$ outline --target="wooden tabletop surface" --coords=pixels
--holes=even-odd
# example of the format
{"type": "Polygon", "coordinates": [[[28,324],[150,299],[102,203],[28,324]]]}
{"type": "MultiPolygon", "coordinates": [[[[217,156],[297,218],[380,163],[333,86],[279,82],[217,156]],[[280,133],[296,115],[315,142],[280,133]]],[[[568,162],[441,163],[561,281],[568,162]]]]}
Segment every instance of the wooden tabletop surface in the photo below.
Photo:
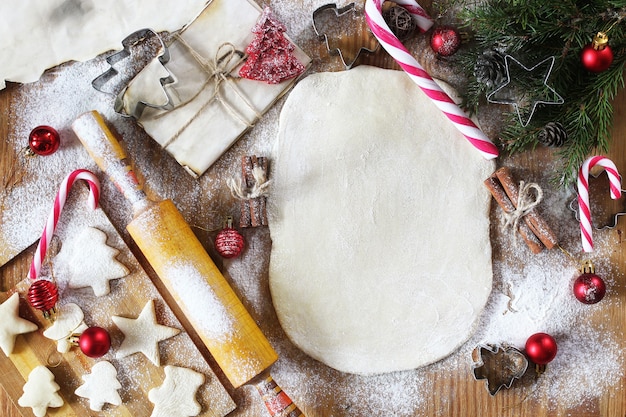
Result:
{"type": "MultiPolygon", "coordinates": [[[[547,405],[548,401],[526,401],[519,390],[502,391],[492,398],[482,383],[475,381],[468,371],[467,363],[462,363],[453,371],[434,368],[425,372],[431,391],[423,395],[424,401],[412,411],[414,416],[499,416],[535,417],[550,416],[590,417],[626,417],[626,378],[622,375],[621,382],[609,387],[598,397],[573,408],[547,405]]],[[[225,190],[218,194],[206,192],[214,181],[224,181],[224,171],[230,169],[225,161],[237,160],[241,155],[255,153],[254,132],[244,137],[199,180],[195,180],[185,173],[175,161],[161,150],[156,143],[145,137],[141,151],[131,155],[138,167],[154,165],[162,166],[162,175],[147,179],[147,186],[166,194],[176,202],[189,223],[193,225],[206,224],[206,212],[230,213],[237,209],[225,190]]],[[[353,377],[334,372],[323,365],[308,358],[287,342],[280,341],[284,337],[270,303],[267,299],[268,310],[251,312],[274,342],[279,341],[283,355],[301,364],[301,371],[310,377],[310,387],[298,387],[293,399],[309,417],[379,415],[374,408],[367,414],[355,414],[348,405],[333,393],[332,387],[316,390],[317,374],[331,375],[339,383],[345,384],[353,377]]],[[[602,232],[607,234],[612,245],[605,262],[610,264],[616,287],[611,290],[612,301],[603,309],[595,309],[591,319],[602,324],[602,329],[621,336],[618,347],[623,351],[626,347],[623,336],[626,319],[626,246],[622,239],[625,219],[621,218],[616,228],[602,232]]],[[[27,94],[32,94],[33,89],[10,83],[7,88],[0,91],[0,137],[4,142],[16,137],[15,114],[21,110],[16,104],[27,94]]],[[[622,172],[626,171],[626,94],[623,90],[613,104],[615,109],[612,150],[607,154],[622,172]]],[[[311,29],[297,43],[313,60],[311,71],[342,70],[337,58],[330,56],[311,29]]],[[[31,247],[0,269],[0,289],[6,290],[24,278],[35,248],[31,247]]],[[[500,157],[498,163],[520,167],[525,172],[532,173],[543,168],[553,155],[543,150],[536,150],[512,157],[500,157]]],[[[254,394],[246,388],[234,389],[223,381],[238,405],[235,416],[265,416],[262,404],[254,394]]],[[[128,218],[114,210],[119,195],[103,195],[102,206],[116,228],[132,250],[137,250],[124,229],[128,218]]],[[[432,54],[424,53],[419,59],[426,68],[445,80],[452,70],[443,63],[432,59],[432,54]]],[[[21,409],[14,404],[4,390],[0,390],[0,415],[7,417],[23,416],[21,409]]],[[[382,50],[371,56],[365,56],[358,62],[394,69],[398,68],[382,50]]],[[[11,170],[8,144],[2,143],[0,158],[0,174],[11,170]]],[[[292,0],[294,10],[304,9],[309,13],[312,9],[305,0],[292,0]]],[[[424,50],[426,42],[424,36],[413,44],[414,51],[424,50]]],[[[212,233],[197,228],[200,241],[207,242],[212,233]]],[[[246,233],[260,233],[262,242],[268,241],[268,234],[265,230],[246,233]]],[[[261,285],[267,286],[267,277],[261,272],[261,285]]],[[[494,258],[501,255],[499,248],[494,243],[494,258]]],[[[487,126],[486,131],[492,135],[496,128],[487,126]]],[[[262,293],[269,298],[269,290],[263,287],[262,293]]],[[[39,83],[49,82],[46,74],[39,83]]],[[[145,262],[140,255],[136,254],[140,262],[145,262]]],[[[287,3],[281,0],[276,7],[287,3]]],[[[209,254],[215,255],[209,246],[209,254]]],[[[290,387],[282,387],[288,392],[290,387]]]]}

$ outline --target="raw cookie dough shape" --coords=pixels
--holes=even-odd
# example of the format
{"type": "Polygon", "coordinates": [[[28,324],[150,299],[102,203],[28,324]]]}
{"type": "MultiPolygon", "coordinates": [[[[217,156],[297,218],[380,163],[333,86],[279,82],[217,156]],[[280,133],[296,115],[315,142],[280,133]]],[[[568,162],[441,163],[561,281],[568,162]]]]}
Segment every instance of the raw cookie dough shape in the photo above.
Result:
{"type": "Polygon", "coordinates": [[[57,274],[67,279],[69,288],[78,288],[91,287],[97,297],[109,294],[110,290],[109,281],[123,277],[129,274],[129,270],[115,258],[120,250],[107,245],[107,235],[102,231],[93,227],[86,227],[81,232],[64,242],[61,249],[55,259],[55,264],[57,268],[57,274]]]}
{"type": "Polygon", "coordinates": [[[6,356],[10,355],[12,353],[17,335],[31,332],[37,330],[38,326],[34,323],[19,316],[19,298],[18,293],[13,293],[6,301],[0,305],[0,347],[6,356]]]}
{"type": "Polygon", "coordinates": [[[117,316],[112,316],[112,320],[116,325],[124,334],[124,339],[117,351],[116,358],[122,358],[132,354],[142,352],[155,366],[160,366],[159,342],[165,340],[178,334],[181,330],[163,325],[157,323],[156,314],[153,299],[146,303],[137,319],[133,319],[117,316]]]}
{"type": "Polygon", "coordinates": [[[150,417],[186,417],[198,415],[201,411],[201,406],[196,399],[196,393],[198,389],[204,382],[204,375],[187,368],[167,365],[164,369],[166,377],[162,385],[149,391],[148,396],[150,401],[156,405],[150,417]]]}
{"type": "Polygon", "coordinates": [[[57,342],[57,351],[61,353],[68,353],[72,346],[69,338],[74,334],[80,334],[89,327],[84,323],[84,314],[80,306],[74,303],[67,303],[59,307],[57,313],[56,318],[52,325],[43,332],[44,337],[51,339],[57,342]]]}
{"type": "Polygon", "coordinates": [[[291,340],[306,353],[335,369],[349,373],[370,374],[412,369],[440,360],[456,350],[472,333],[492,288],[491,247],[489,237],[489,194],[481,183],[494,171],[494,163],[483,158],[403,72],[361,66],[347,72],[312,74],[295,87],[282,108],[278,138],[273,154],[272,186],[267,204],[272,246],[270,265],[270,289],[279,320],[291,340]]]}
{"type": "Polygon", "coordinates": [[[60,389],[59,385],[55,382],[54,374],[45,366],[39,365],[29,373],[28,380],[23,388],[23,394],[18,400],[18,404],[22,407],[28,407],[32,408],[33,414],[38,417],[45,417],[48,407],[57,408],[63,406],[64,402],[61,396],[57,393],[60,389]]]}
{"type": "Polygon", "coordinates": [[[106,402],[115,406],[121,405],[122,401],[118,391],[122,386],[117,378],[117,371],[114,365],[107,361],[102,361],[95,364],[92,368],[91,374],[83,375],[82,377],[84,384],[80,386],[75,390],[75,394],[81,397],[89,399],[90,409],[94,411],[101,411],[106,402]]]}

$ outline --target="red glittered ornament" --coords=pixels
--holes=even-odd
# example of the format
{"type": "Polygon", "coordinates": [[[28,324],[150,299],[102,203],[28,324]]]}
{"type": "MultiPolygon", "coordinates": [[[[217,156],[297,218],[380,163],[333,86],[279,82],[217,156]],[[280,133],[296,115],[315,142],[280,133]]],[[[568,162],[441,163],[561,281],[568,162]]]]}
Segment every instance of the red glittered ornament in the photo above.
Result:
{"type": "Polygon", "coordinates": [[[57,131],[49,126],[44,125],[33,128],[29,136],[29,147],[32,152],[38,155],[45,156],[52,154],[59,148],[60,142],[60,137],[57,131]]]}
{"type": "Polygon", "coordinates": [[[35,308],[41,310],[46,318],[48,318],[55,308],[58,298],[58,289],[55,283],[46,279],[38,279],[33,282],[29,288],[27,297],[31,305],[35,308]]]}
{"type": "Polygon", "coordinates": [[[220,231],[216,236],[214,244],[216,249],[220,255],[225,258],[234,258],[240,255],[244,247],[245,243],[244,237],[235,229],[232,227],[233,221],[232,217],[227,217],[227,226],[220,231]]]}
{"type": "Polygon", "coordinates": [[[606,291],[606,286],[603,280],[597,275],[593,273],[582,273],[575,281],[573,287],[573,291],[576,298],[583,303],[588,304],[594,304],[602,300],[606,291]]]}
{"type": "Polygon", "coordinates": [[[613,61],[613,53],[608,43],[608,36],[603,32],[599,32],[594,37],[592,43],[585,46],[582,51],[580,56],[581,58],[581,62],[584,68],[589,71],[598,73],[607,70],[613,61]]]}
{"type": "Polygon", "coordinates": [[[93,358],[99,358],[106,354],[109,350],[111,345],[111,341],[109,333],[105,329],[95,326],[87,329],[80,335],[77,342],[80,349],[86,356],[93,358]]]}
{"type": "Polygon", "coordinates": [[[547,333],[536,333],[528,338],[525,345],[525,350],[527,355],[531,361],[538,365],[546,365],[554,359],[557,353],[557,345],[555,339],[547,333]]]}
{"type": "Polygon", "coordinates": [[[449,26],[442,26],[434,29],[431,36],[430,45],[434,52],[444,57],[450,56],[457,52],[461,43],[461,37],[457,29],[449,26]]]}

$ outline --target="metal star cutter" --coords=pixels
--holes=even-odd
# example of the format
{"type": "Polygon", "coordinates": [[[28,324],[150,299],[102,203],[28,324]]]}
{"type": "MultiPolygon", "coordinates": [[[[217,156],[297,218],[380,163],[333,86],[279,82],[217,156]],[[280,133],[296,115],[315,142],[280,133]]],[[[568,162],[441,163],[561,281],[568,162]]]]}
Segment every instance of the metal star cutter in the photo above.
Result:
{"type": "Polygon", "coordinates": [[[515,109],[522,127],[527,127],[539,105],[558,105],[563,104],[564,100],[548,83],[555,61],[555,56],[548,57],[530,68],[524,65],[510,55],[505,55],[506,82],[487,95],[487,101],[491,103],[512,105],[515,109]],[[541,80],[536,77],[537,73],[543,74],[541,80]]]}

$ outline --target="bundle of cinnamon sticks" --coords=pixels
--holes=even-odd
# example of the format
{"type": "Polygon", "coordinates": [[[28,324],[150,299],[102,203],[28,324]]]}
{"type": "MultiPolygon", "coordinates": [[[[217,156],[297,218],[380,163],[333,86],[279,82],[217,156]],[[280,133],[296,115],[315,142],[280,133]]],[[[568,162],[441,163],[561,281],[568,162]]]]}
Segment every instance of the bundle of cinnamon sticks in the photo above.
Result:
{"type": "MultiPolygon", "coordinates": [[[[558,244],[557,238],[546,222],[535,209],[534,209],[523,216],[522,221],[518,225],[517,231],[521,235],[525,242],[532,252],[536,254],[542,251],[544,248],[551,249],[558,244]]],[[[488,178],[484,182],[496,201],[506,213],[513,213],[517,208],[520,190],[518,184],[514,179],[508,167],[502,167],[497,170],[488,178]]]]}
{"type": "MultiPolygon", "coordinates": [[[[246,228],[251,227],[268,226],[266,207],[266,197],[262,195],[257,197],[240,200],[240,210],[241,214],[240,221],[240,227],[246,228]]],[[[255,154],[250,156],[243,156],[241,162],[243,184],[246,189],[252,189],[257,182],[258,178],[255,178],[254,171],[260,169],[266,179],[268,171],[268,159],[264,157],[257,157],[255,154]]]]}

